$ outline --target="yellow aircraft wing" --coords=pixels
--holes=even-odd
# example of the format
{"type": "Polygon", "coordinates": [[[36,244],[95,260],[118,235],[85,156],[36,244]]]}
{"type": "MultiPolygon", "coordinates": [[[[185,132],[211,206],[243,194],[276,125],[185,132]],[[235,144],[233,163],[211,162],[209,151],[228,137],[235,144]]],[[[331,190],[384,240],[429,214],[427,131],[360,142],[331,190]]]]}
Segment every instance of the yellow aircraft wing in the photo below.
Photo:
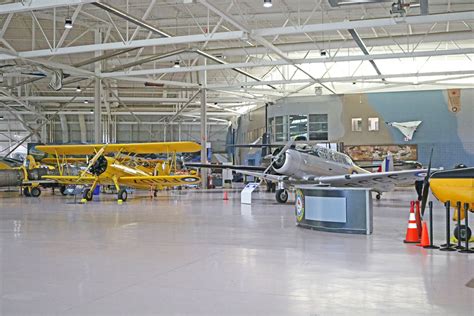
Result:
{"type": "MultiPolygon", "coordinates": [[[[62,163],[87,163],[87,159],[85,158],[77,158],[69,157],[64,159],[60,157],[59,162],[62,163]]],[[[53,165],[57,164],[57,161],[59,161],[55,158],[44,158],[40,160],[40,162],[46,164],[53,165]]]]}
{"type": "Polygon", "coordinates": [[[150,186],[175,186],[191,184],[196,184],[201,181],[200,177],[193,175],[170,175],[168,176],[125,176],[118,179],[120,183],[122,183],[128,186],[133,187],[134,185],[139,186],[149,185],[150,186]]]}
{"type": "MultiPolygon", "coordinates": [[[[110,144],[106,145],[104,153],[113,153],[121,151],[121,152],[141,154],[161,153],[184,152],[196,152],[200,150],[201,146],[194,142],[155,142],[153,143],[136,143],[110,144]]],[[[67,155],[92,155],[104,147],[104,144],[89,144],[83,145],[79,144],[77,145],[40,145],[36,146],[36,149],[50,154],[67,155]]]]}
{"type": "Polygon", "coordinates": [[[59,183],[62,184],[91,184],[94,182],[95,178],[94,176],[82,176],[84,177],[76,176],[44,176],[41,178],[45,179],[49,179],[54,180],[59,183]]]}

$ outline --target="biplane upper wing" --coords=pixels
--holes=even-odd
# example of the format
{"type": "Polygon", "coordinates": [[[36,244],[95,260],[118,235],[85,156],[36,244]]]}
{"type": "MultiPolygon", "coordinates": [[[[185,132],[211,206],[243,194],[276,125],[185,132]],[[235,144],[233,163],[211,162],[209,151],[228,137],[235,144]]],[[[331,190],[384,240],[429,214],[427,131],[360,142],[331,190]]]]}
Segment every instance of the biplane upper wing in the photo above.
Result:
{"type": "Polygon", "coordinates": [[[67,184],[75,184],[73,185],[80,184],[91,184],[94,182],[95,178],[94,176],[82,176],[84,177],[76,176],[62,176],[49,175],[41,177],[44,179],[48,179],[56,181],[57,183],[69,185],[67,184]]]}
{"type": "Polygon", "coordinates": [[[147,185],[153,186],[157,185],[164,186],[175,186],[191,184],[196,184],[201,181],[200,177],[193,175],[168,175],[164,176],[125,176],[118,179],[120,183],[125,183],[126,185],[133,186],[133,184],[140,185],[140,186],[147,185]]]}
{"type": "Polygon", "coordinates": [[[196,152],[201,150],[201,146],[194,142],[156,142],[152,143],[134,143],[112,144],[93,144],[61,145],[39,145],[35,148],[48,154],[67,155],[92,155],[99,151],[100,149],[105,147],[104,153],[113,153],[118,152],[142,154],[161,153],[184,152],[196,152]]]}

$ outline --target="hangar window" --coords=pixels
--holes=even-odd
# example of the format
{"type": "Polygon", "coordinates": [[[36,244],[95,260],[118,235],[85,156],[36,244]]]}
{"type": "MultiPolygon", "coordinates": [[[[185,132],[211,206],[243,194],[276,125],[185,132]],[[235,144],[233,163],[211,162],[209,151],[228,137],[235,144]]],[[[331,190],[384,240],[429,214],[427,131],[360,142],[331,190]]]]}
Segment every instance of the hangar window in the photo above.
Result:
{"type": "Polygon", "coordinates": [[[309,117],[309,130],[308,128],[309,134],[309,140],[320,140],[324,141],[328,140],[328,115],[326,114],[310,114],[309,117]]]}
{"type": "Polygon", "coordinates": [[[368,131],[378,131],[379,129],[379,118],[377,117],[369,117],[368,120],[368,131]]]}
{"type": "Polygon", "coordinates": [[[274,140],[275,142],[282,141],[286,141],[288,136],[287,129],[288,116],[280,116],[279,117],[275,117],[274,127],[274,140]]]}
{"type": "Polygon", "coordinates": [[[352,121],[352,131],[357,132],[361,132],[362,130],[362,118],[353,118],[352,121]]]}
{"type": "Polygon", "coordinates": [[[289,128],[290,138],[293,138],[299,136],[303,136],[307,138],[308,118],[306,115],[290,115],[289,118],[289,128]]]}

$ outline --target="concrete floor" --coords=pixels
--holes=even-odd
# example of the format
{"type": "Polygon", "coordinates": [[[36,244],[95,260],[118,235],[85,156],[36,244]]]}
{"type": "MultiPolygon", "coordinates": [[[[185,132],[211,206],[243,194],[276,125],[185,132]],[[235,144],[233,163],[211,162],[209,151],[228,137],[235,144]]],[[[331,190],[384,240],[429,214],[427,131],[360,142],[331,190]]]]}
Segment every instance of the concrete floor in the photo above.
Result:
{"type": "MultiPolygon", "coordinates": [[[[179,315],[331,315],[339,314],[366,315],[394,314],[399,315],[474,315],[474,289],[465,286],[474,276],[474,255],[426,250],[403,243],[408,217],[408,201],[415,196],[411,190],[388,194],[380,201],[374,201],[374,232],[372,236],[348,235],[313,231],[295,227],[293,204],[280,205],[275,202],[272,194],[260,193],[252,206],[241,206],[239,193],[231,193],[229,201],[222,201],[222,193],[163,192],[153,201],[144,193],[132,196],[128,203],[117,205],[112,195],[103,195],[100,202],[91,202],[86,205],[75,205],[70,198],[44,194],[38,199],[18,197],[18,193],[0,193],[1,283],[1,315],[65,314],[88,315],[148,314],[179,315]]],[[[436,243],[441,243],[444,237],[443,210],[436,204],[436,243]]]]}

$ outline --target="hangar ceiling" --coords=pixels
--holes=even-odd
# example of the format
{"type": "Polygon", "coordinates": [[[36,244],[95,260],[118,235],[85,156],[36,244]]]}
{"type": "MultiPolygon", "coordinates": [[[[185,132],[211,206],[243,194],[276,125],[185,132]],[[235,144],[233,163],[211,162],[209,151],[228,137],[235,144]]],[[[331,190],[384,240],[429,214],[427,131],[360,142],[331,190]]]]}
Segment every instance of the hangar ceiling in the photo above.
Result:
{"type": "Polygon", "coordinates": [[[139,121],[144,117],[153,117],[153,121],[169,124],[176,122],[199,124],[200,88],[207,87],[208,119],[210,123],[224,125],[240,114],[254,107],[289,96],[458,87],[472,87],[474,71],[474,42],[473,37],[474,5],[471,0],[424,0],[418,1],[402,0],[392,5],[392,1],[274,0],[271,8],[263,7],[263,0],[119,0],[98,2],[89,0],[25,0],[21,1],[0,1],[0,111],[5,115],[15,116],[20,123],[25,115],[35,115],[39,120],[54,115],[90,115],[94,109],[95,79],[101,78],[102,112],[110,118],[119,116],[121,121],[139,121]],[[66,19],[71,19],[72,28],[65,28],[66,19]]]}

